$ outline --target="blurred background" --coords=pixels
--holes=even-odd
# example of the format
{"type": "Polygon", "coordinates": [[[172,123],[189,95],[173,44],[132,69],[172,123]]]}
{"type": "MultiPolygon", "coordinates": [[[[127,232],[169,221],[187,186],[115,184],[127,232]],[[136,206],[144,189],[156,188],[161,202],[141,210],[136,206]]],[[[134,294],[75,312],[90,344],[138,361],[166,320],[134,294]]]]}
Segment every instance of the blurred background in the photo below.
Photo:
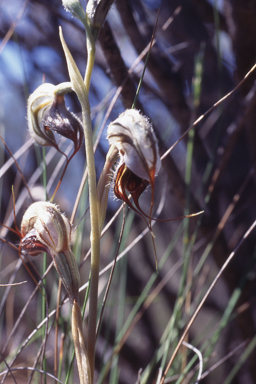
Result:
{"type": "MultiPolygon", "coordinates": [[[[152,239],[143,220],[130,210],[126,210],[126,222],[120,250],[126,256],[117,264],[101,326],[96,352],[96,381],[125,383],[140,382],[156,383],[160,366],[165,367],[185,325],[218,271],[255,219],[256,103],[255,70],[232,95],[217,106],[163,159],[161,171],[156,179],[154,217],[168,219],[204,210],[203,216],[183,221],[155,222],[153,230],[160,269],[156,275],[152,239]],[[137,309],[142,316],[135,323],[117,355],[113,353],[114,347],[120,344],[122,327],[153,275],[154,281],[137,309]],[[112,365],[104,376],[103,370],[111,356],[112,365]],[[163,285],[156,295],[151,296],[162,281],[163,285]],[[152,301],[148,307],[145,303],[150,296],[152,301]]],[[[99,35],[89,97],[95,139],[99,137],[99,144],[95,155],[98,179],[103,167],[108,146],[106,126],[127,108],[131,108],[144,66],[148,47],[156,25],[155,41],[151,50],[136,107],[151,119],[159,142],[160,155],[164,154],[196,119],[237,86],[256,61],[256,0],[116,0],[99,35]],[[111,104],[118,91],[117,100],[111,104]]],[[[86,67],[86,39],[82,24],[63,9],[60,0],[0,1],[0,184],[0,222],[13,227],[12,185],[16,202],[16,220],[19,227],[23,213],[31,202],[23,178],[27,181],[34,200],[45,199],[41,166],[42,152],[29,138],[26,115],[27,98],[43,81],[55,84],[69,80],[65,59],[57,29],[62,26],[64,37],[82,74],[86,67]],[[21,172],[11,159],[16,158],[21,172]]],[[[256,281],[255,230],[244,242],[214,288],[189,332],[187,340],[201,350],[204,362],[202,383],[256,384],[256,307],[255,303],[256,281]]],[[[1,358],[1,372],[5,369],[24,341],[41,321],[38,312],[40,292],[31,298],[35,284],[20,263],[18,252],[6,244],[0,243],[1,283],[29,281],[19,288],[0,287],[1,358]],[[15,323],[30,298],[29,305],[15,330],[15,323]]],[[[70,163],[56,198],[61,210],[70,218],[85,167],[85,154],[83,147],[70,163]]],[[[182,379],[181,375],[194,353],[183,348],[168,375],[168,382],[196,383],[197,359],[182,379]]],[[[101,269],[115,258],[122,220],[122,213],[108,229],[102,240],[101,269]]],[[[82,262],[89,249],[89,217],[87,213],[74,237],[74,249],[78,262],[82,262]]],[[[54,172],[64,159],[52,148],[46,148],[48,193],[53,193],[61,173],[54,172]]],[[[35,338],[17,357],[14,366],[39,366],[41,355],[35,360],[41,344],[35,338]]],[[[63,362],[70,359],[70,342],[61,344],[62,336],[69,333],[67,304],[63,309],[58,339],[64,350],[63,362]]],[[[56,308],[57,276],[52,270],[46,290],[50,310],[56,308]]],[[[47,371],[53,373],[54,342],[48,337],[45,352],[47,371]]],[[[110,192],[106,223],[112,218],[120,204],[110,192]]],[[[80,116],[81,109],[75,94],[65,98],[70,110],[80,116]]],[[[78,224],[88,204],[86,186],[74,224],[78,224]]],[[[17,246],[19,237],[1,226],[1,236],[17,246]]],[[[148,213],[151,196],[149,188],[140,199],[142,210],[148,213]]],[[[89,259],[80,268],[82,284],[86,283],[89,275],[89,259]]],[[[29,382],[31,372],[25,370],[15,374],[18,383],[29,382]]],[[[109,275],[108,271],[100,280],[101,303],[109,275]]],[[[16,382],[9,374],[5,383],[16,382]]],[[[64,367],[60,380],[66,381],[64,367]]],[[[39,383],[41,375],[30,378],[39,383]]],[[[41,261],[36,261],[37,268],[41,271],[41,261]]]]}

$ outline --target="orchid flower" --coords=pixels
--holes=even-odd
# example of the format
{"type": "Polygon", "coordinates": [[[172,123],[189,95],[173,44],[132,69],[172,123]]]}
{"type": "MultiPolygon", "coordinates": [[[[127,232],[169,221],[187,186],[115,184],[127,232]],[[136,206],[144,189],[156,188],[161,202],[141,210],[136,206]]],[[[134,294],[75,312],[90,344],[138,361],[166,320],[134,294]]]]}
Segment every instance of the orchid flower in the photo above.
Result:
{"type": "Polygon", "coordinates": [[[126,202],[128,206],[138,213],[144,218],[147,217],[151,218],[154,197],[155,177],[159,172],[161,165],[161,161],[159,153],[157,140],[151,124],[148,118],[144,116],[138,111],[133,108],[124,112],[114,121],[109,126],[107,136],[109,143],[117,148],[119,152],[120,161],[117,167],[114,179],[114,192],[116,197],[126,202]],[[149,184],[151,187],[152,192],[151,199],[151,206],[149,216],[142,211],[139,205],[139,198],[149,184]],[[127,192],[131,193],[136,209],[130,201],[127,192]]]}

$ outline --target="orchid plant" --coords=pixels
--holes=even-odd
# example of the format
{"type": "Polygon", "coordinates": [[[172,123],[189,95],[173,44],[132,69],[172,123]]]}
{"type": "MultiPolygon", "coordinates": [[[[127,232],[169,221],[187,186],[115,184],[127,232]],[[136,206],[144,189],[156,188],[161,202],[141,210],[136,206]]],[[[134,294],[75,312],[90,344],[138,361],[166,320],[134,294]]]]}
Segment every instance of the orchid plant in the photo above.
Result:
{"type": "MultiPolygon", "coordinates": [[[[15,230],[2,223],[1,225],[19,235],[20,239],[18,246],[11,244],[19,253],[21,260],[29,272],[26,262],[43,253],[50,257],[60,279],[56,313],[55,355],[54,380],[58,382],[57,373],[58,363],[58,321],[57,312],[60,307],[60,295],[62,283],[71,307],[71,330],[74,346],[73,354],[76,358],[80,384],[93,384],[95,374],[95,347],[114,267],[112,269],[101,307],[101,313],[98,317],[99,306],[98,301],[99,271],[101,248],[100,238],[102,234],[111,188],[116,198],[129,207],[133,214],[139,215],[146,227],[145,233],[150,231],[158,273],[157,255],[153,231],[153,221],[168,221],[177,219],[163,219],[155,218],[153,208],[158,176],[161,171],[162,160],[189,131],[193,137],[193,127],[225,99],[223,98],[192,124],[177,142],[160,158],[158,142],[151,120],[142,112],[133,107],[124,111],[108,125],[106,139],[109,145],[104,164],[97,181],[96,174],[93,135],[89,97],[91,77],[94,64],[97,39],[114,0],[88,0],[86,8],[81,5],[79,0],[63,0],[63,7],[83,24],[86,37],[87,59],[85,74],[81,73],[66,43],[61,27],[58,32],[65,56],[69,77],[65,82],[56,85],[48,83],[41,84],[28,98],[27,109],[28,132],[38,147],[51,147],[63,156],[64,164],[60,178],[52,195],[46,197],[46,201],[33,202],[25,211],[19,229],[15,216],[15,198],[13,203],[15,230]],[[56,205],[60,185],[73,158],[85,142],[86,166],[80,187],[81,192],[87,179],[88,181],[90,224],[90,239],[89,250],[91,270],[84,305],[80,307],[79,294],[81,281],[79,269],[74,254],[80,254],[75,249],[72,237],[77,231],[74,225],[77,205],[70,219],[64,212],[64,207],[56,205]],[[66,107],[66,95],[73,92],[80,103],[81,113],[80,118],[66,107]],[[150,189],[150,199],[147,210],[141,207],[140,200],[146,189],[150,189]],[[84,327],[83,317],[89,295],[88,327],[84,327]],[[71,141],[72,152],[64,152],[62,145],[63,140],[71,141]]],[[[185,341],[192,324],[215,284],[233,256],[236,250],[229,257],[200,302],[195,304],[195,311],[185,327],[181,313],[185,302],[185,322],[190,315],[187,306],[193,308],[190,302],[192,287],[192,280],[197,278],[207,256],[208,247],[194,272],[189,270],[190,266],[187,255],[193,249],[186,232],[184,244],[184,258],[177,266],[184,262],[179,291],[172,315],[164,333],[159,349],[161,356],[161,364],[156,382],[163,384],[166,377],[181,345],[190,348],[200,356],[200,352],[185,341]],[[174,350],[167,365],[167,359],[172,346],[174,350]],[[178,334],[181,326],[184,330],[180,339],[178,334]],[[175,321],[177,332],[172,327],[175,321]]],[[[145,309],[155,300],[158,289],[162,289],[163,279],[154,292],[149,291],[158,277],[156,272],[131,312],[120,333],[116,335],[115,344],[111,353],[108,361],[104,361],[104,366],[100,373],[99,382],[103,382],[111,368],[115,366],[115,361],[130,331],[145,309]]],[[[189,369],[185,352],[181,357],[181,375],[176,383],[182,382],[185,371],[189,369]]],[[[144,370],[142,379],[138,373],[138,383],[149,382],[151,364],[144,370]]],[[[66,354],[69,366],[65,384],[68,383],[72,362],[70,350],[66,354]]],[[[14,360],[5,362],[7,370],[2,383],[10,372],[14,360]]],[[[118,245],[117,257],[121,244],[124,225],[124,220],[118,245]]],[[[38,288],[44,283],[45,274],[39,284],[30,272],[38,288]]],[[[164,279],[164,285],[172,275],[169,270],[164,279]]],[[[202,373],[203,358],[201,358],[198,378],[202,373]]],[[[48,316],[42,311],[43,319],[42,323],[48,321],[48,316]]],[[[39,352],[33,372],[41,356],[46,354],[39,352]]],[[[59,363],[59,379],[64,371],[59,363]]],[[[78,194],[77,201],[82,201],[82,192],[78,194]]],[[[47,369],[41,369],[41,374],[48,375],[47,369]]],[[[28,186],[24,177],[24,183],[32,199],[28,186]]],[[[49,328],[47,325],[43,349],[49,328]]],[[[180,217],[191,217],[201,213],[194,214],[180,217]]],[[[164,264],[161,259],[159,271],[164,264]]],[[[110,382],[118,382],[116,377],[110,382]]],[[[22,346],[16,354],[15,359],[19,354],[22,346]]],[[[191,161],[192,151],[188,157],[191,161]]],[[[11,332],[9,339],[14,338],[11,332]]],[[[116,261],[111,261],[115,267],[116,261]]],[[[255,222],[250,231],[256,226],[255,222]]],[[[7,341],[3,354],[8,345],[7,341]]],[[[201,285],[196,286],[197,291],[201,285]]],[[[235,89],[226,96],[233,93],[235,89]]]]}
{"type": "Polygon", "coordinates": [[[110,184],[113,184],[114,192],[117,198],[122,200],[132,209],[143,217],[150,229],[154,194],[155,177],[160,170],[161,164],[156,137],[149,119],[134,109],[127,110],[108,126],[108,137],[110,147],[101,176],[97,185],[94,159],[90,107],[88,96],[91,76],[95,54],[95,43],[100,29],[113,2],[107,0],[89,1],[85,12],[78,0],[65,0],[62,5],[84,24],[87,38],[88,61],[84,79],[82,76],[67,46],[60,27],[60,38],[66,58],[70,81],[56,85],[45,83],[38,87],[31,95],[28,100],[28,123],[30,135],[39,146],[51,146],[61,153],[66,156],[66,165],[50,202],[38,202],[31,205],[24,214],[21,225],[21,235],[20,250],[31,256],[44,252],[52,257],[54,265],[67,292],[72,306],[72,330],[80,380],[81,384],[93,383],[95,345],[96,337],[96,323],[100,250],[100,234],[104,221],[110,184]],[[91,267],[90,300],[88,323],[87,350],[83,339],[81,312],[79,308],[78,292],[80,279],[78,269],[70,247],[71,239],[71,226],[69,221],[66,217],[53,202],[68,165],[71,160],[81,147],[84,135],[88,173],[91,228],[91,267]],[[82,122],[67,109],[65,103],[65,93],[75,92],[81,105],[82,113],[82,122]],[[139,205],[139,197],[150,184],[152,195],[149,217],[142,211],[139,205]],[[54,132],[72,141],[74,145],[73,153],[68,157],[62,152],[56,140],[54,132]],[[135,205],[130,202],[129,192],[135,205]],[[114,173],[109,172],[114,169],[114,173]]]}

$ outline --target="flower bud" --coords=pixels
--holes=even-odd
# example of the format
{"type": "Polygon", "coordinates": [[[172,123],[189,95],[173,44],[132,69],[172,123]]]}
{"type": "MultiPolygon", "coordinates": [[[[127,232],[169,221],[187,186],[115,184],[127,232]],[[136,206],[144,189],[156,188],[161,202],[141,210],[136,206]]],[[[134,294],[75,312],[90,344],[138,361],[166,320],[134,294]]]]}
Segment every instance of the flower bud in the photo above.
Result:
{"type": "Polygon", "coordinates": [[[114,1],[115,0],[89,0],[87,4],[86,11],[87,17],[90,23],[91,27],[95,28],[100,29],[105,21],[108,13],[114,1]]]}
{"type": "Polygon", "coordinates": [[[121,114],[116,120],[109,125],[107,135],[110,145],[115,145],[119,152],[120,158],[120,162],[117,168],[114,184],[114,192],[116,196],[126,202],[130,207],[136,211],[130,202],[126,193],[126,190],[131,193],[135,204],[139,212],[145,215],[140,208],[138,202],[140,196],[146,188],[149,183],[152,189],[152,199],[153,201],[155,177],[161,166],[161,160],[159,154],[157,140],[151,124],[147,118],[143,116],[137,110],[131,109],[121,114]]]}
{"type": "Polygon", "coordinates": [[[29,206],[22,219],[21,226],[21,235],[22,239],[20,244],[21,250],[32,256],[37,255],[42,252],[45,252],[53,258],[55,267],[72,301],[78,301],[78,292],[80,281],[79,274],[76,262],[69,245],[71,241],[71,226],[65,215],[61,213],[57,206],[48,202],[36,202],[29,206]]]}
{"type": "Polygon", "coordinates": [[[76,17],[81,20],[82,19],[85,17],[85,14],[81,4],[79,0],[62,0],[62,3],[65,10],[72,13],[72,15],[76,17]]]}

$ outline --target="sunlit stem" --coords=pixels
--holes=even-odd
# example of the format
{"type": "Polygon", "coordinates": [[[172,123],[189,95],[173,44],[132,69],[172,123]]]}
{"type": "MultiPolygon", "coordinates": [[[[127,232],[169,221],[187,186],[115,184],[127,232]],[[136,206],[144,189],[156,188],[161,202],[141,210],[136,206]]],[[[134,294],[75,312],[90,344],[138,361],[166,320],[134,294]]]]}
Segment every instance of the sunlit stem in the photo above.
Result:
{"type": "MultiPolygon", "coordinates": [[[[100,253],[100,231],[98,217],[98,202],[96,188],[96,177],[94,157],[93,146],[92,130],[90,116],[88,116],[88,109],[90,110],[89,104],[86,112],[83,109],[83,120],[84,126],[86,154],[88,171],[89,195],[91,227],[91,275],[90,300],[88,322],[88,356],[91,373],[91,382],[93,382],[95,355],[96,332],[97,316],[98,292],[99,269],[100,253]],[[89,120],[87,124],[85,120],[89,120]]],[[[85,86],[88,95],[89,93],[90,82],[95,58],[95,40],[86,19],[83,22],[86,30],[87,46],[87,63],[84,81],[85,86]]]]}
{"type": "Polygon", "coordinates": [[[66,158],[66,164],[63,171],[59,181],[52,196],[50,200],[50,202],[53,202],[57,192],[61,184],[67,168],[69,163],[71,159],[66,158]]]}
{"type": "Polygon", "coordinates": [[[90,82],[93,68],[95,59],[95,40],[90,30],[89,34],[86,30],[87,34],[87,63],[85,75],[84,80],[85,86],[88,93],[89,93],[90,82]]]}
{"type": "Polygon", "coordinates": [[[90,299],[88,322],[88,357],[91,374],[91,382],[93,382],[94,363],[95,349],[97,312],[98,292],[99,269],[100,249],[100,239],[98,217],[98,209],[96,183],[96,176],[94,156],[93,145],[92,129],[90,113],[90,106],[87,91],[80,73],[66,44],[60,27],[60,37],[67,61],[68,68],[72,86],[78,97],[82,108],[82,117],[85,140],[85,147],[87,163],[88,173],[89,199],[90,209],[91,235],[91,276],[90,299]]]}
{"type": "Polygon", "coordinates": [[[79,375],[80,380],[80,384],[92,384],[91,378],[91,374],[90,367],[86,350],[84,343],[82,329],[82,318],[80,308],[77,302],[74,300],[72,307],[72,334],[74,342],[74,347],[76,356],[79,375]]]}
{"type": "Polygon", "coordinates": [[[86,32],[87,57],[87,61],[86,70],[84,78],[85,88],[86,86],[87,93],[89,93],[90,82],[95,58],[95,40],[96,40],[92,33],[92,31],[88,23],[87,18],[85,14],[80,14],[80,20],[83,22],[86,32]]]}
{"type": "MultiPolygon", "coordinates": [[[[88,172],[89,195],[91,230],[91,275],[90,298],[88,321],[88,356],[91,373],[91,382],[93,382],[95,355],[96,332],[97,318],[98,290],[99,273],[100,251],[100,235],[98,217],[98,203],[96,187],[96,176],[93,143],[91,120],[88,111],[90,111],[89,101],[86,109],[83,108],[83,119],[85,139],[85,144],[88,172]]],[[[84,81],[87,94],[89,93],[90,82],[95,58],[95,41],[87,22],[84,23],[86,29],[87,43],[87,63],[84,81]]]]}
{"type": "MultiPolygon", "coordinates": [[[[45,147],[44,146],[42,150],[43,154],[43,166],[44,164],[43,173],[43,181],[45,196],[45,197],[46,202],[48,197],[47,194],[47,182],[46,163],[45,159],[46,153],[45,147]]],[[[46,307],[47,301],[46,303],[46,298],[45,293],[46,295],[45,286],[46,281],[44,278],[43,282],[43,286],[42,305],[42,319],[44,319],[46,315],[46,307]]],[[[43,274],[44,274],[47,268],[47,256],[45,252],[43,255],[43,274]]],[[[46,359],[44,354],[43,361],[43,369],[46,370],[46,359]]],[[[44,325],[43,328],[43,334],[45,334],[46,327],[44,325]]],[[[44,382],[46,384],[46,377],[45,375],[44,382]]]]}
{"type": "Polygon", "coordinates": [[[96,187],[96,177],[94,157],[93,146],[91,123],[90,117],[83,107],[83,122],[85,133],[85,142],[88,173],[89,195],[91,230],[91,276],[90,299],[88,322],[88,355],[91,371],[92,382],[93,382],[94,364],[96,333],[97,310],[98,294],[99,267],[100,255],[100,236],[98,218],[98,203],[96,187]]]}

